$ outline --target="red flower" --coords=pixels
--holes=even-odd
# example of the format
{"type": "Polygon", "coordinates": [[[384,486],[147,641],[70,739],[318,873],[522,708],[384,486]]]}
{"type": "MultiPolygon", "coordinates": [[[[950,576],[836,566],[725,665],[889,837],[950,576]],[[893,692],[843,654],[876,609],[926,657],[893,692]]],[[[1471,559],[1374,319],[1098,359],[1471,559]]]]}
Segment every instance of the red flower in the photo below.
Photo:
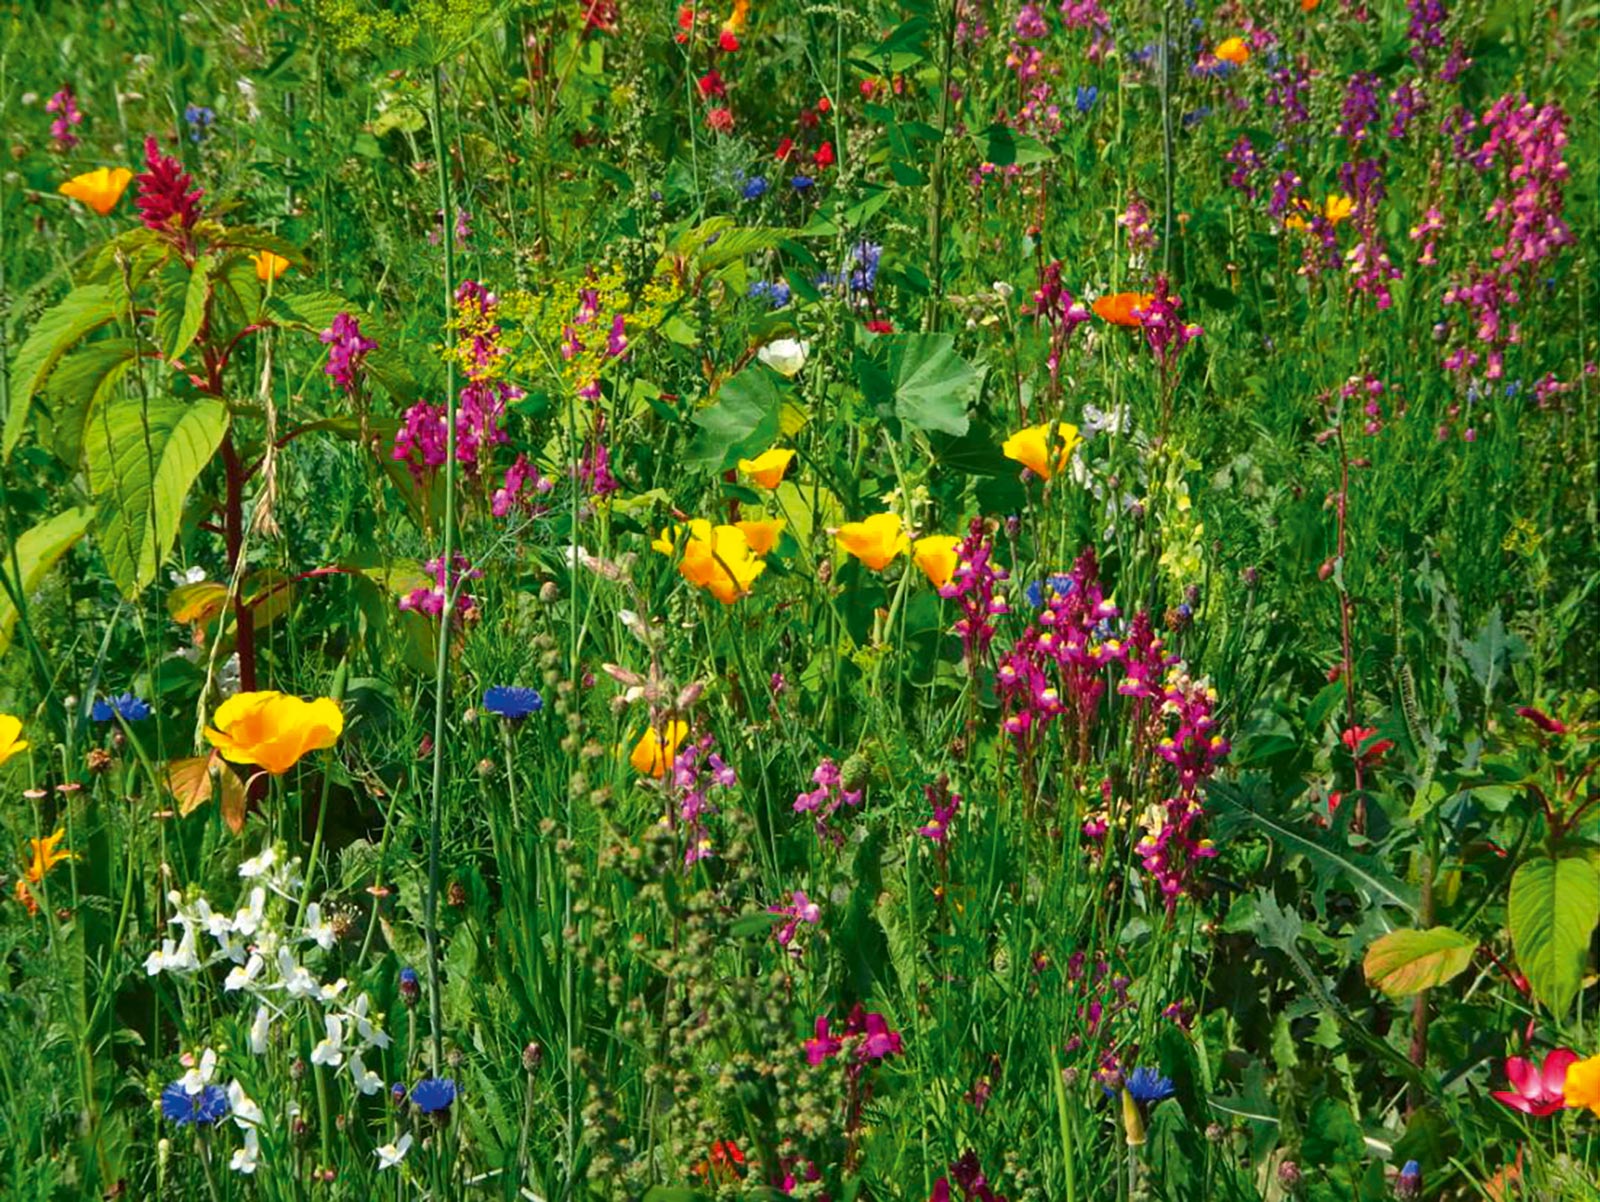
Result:
{"type": "Polygon", "coordinates": [[[1345,730],[1341,736],[1341,740],[1352,755],[1363,765],[1377,763],[1394,745],[1391,740],[1383,739],[1368,743],[1377,733],[1376,727],[1353,727],[1345,730]]]}
{"type": "Polygon", "coordinates": [[[880,334],[894,334],[894,327],[891,320],[879,318],[865,322],[865,326],[868,331],[880,334]]]}
{"type": "Polygon", "coordinates": [[[825,95],[818,101],[817,108],[818,112],[825,114],[831,111],[831,103],[825,95]]]}
{"type": "Polygon", "coordinates": [[[780,140],[775,153],[776,161],[783,162],[787,160],[793,149],[794,144],[792,138],[785,136],[780,140]]]}
{"type": "Polygon", "coordinates": [[[1565,735],[1568,731],[1565,724],[1536,708],[1523,706],[1517,709],[1516,713],[1548,733],[1565,735]]]}
{"type": "Polygon", "coordinates": [[[701,76],[697,83],[702,99],[713,97],[722,98],[726,96],[726,85],[719,72],[714,69],[701,76]]]}
{"type": "Polygon", "coordinates": [[[139,190],[136,203],[142,214],[143,223],[150,229],[161,231],[176,227],[183,230],[191,229],[200,216],[199,202],[204,193],[200,188],[191,188],[192,181],[177,159],[161,155],[156,138],[147,136],[145,147],[147,172],[136,177],[139,190]]]}
{"type": "Polygon", "coordinates": [[[706,124],[713,131],[726,134],[731,133],[734,127],[734,117],[730,109],[723,107],[717,107],[708,112],[706,118],[706,124]]]}
{"type": "Polygon", "coordinates": [[[814,160],[818,167],[825,168],[834,164],[835,155],[830,141],[824,141],[814,155],[814,160]]]}
{"type": "Polygon", "coordinates": [[[740,50],[740,44],[736,36],[730,30],[723,30],[719,37],[719,48],[725,52],[732,53],[740,50]]]}
{"type": "Polygon", "coordinates": [[[701,1161],[693,1167],[693,1172],[703,1179],[713,1177],[722,1181],[737,1181],[742,1174],[742,1169],[746,1162],[746,1156],[733,1141],[718,1140],[712,1143],[709,1159],[701,1161]]]}
{"type": "Polygon", "coordinates": [[[1511,1090],[1492,1091],[1492,1096],[1506,1106],[1533,1117],[1544,1117],[1563,1109],[1565,1080],[1568,1068],[1580,1058],[1572,1049],[1560,1048],[1546,1054],[1542,1067],[1523,1057],[1509,1057],[1504,1064],[1511,1090]]]}

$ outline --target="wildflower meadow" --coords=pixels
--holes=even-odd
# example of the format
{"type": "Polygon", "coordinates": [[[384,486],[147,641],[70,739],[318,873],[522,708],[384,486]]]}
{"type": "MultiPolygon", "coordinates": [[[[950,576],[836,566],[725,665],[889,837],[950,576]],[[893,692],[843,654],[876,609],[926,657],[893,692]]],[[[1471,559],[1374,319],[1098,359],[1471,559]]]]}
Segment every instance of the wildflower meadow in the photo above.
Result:
{"type": "Polygon", "coordinates": [[[1600,1199],[1600,6],[1576,0],[53,0],[0,9],[0,1198],[182,1202],[1064,1202],[1600,1199]]]}

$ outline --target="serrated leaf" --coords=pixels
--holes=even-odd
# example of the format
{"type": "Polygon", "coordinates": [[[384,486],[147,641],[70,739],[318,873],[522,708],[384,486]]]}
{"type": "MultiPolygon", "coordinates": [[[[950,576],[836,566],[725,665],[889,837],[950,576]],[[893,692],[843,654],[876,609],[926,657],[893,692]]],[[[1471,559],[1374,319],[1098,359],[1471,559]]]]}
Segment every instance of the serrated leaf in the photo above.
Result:
{"type": "Polygon", "coordinates": [[[0,448],[0,458],[8,459],[26,429],[33,399],[42,388],[60,359],[89,332],[112,320],[116,314],[117,285],[91,284],[77,287],[58,304],[41,315],[19,350],[10,370],[10,407],[0,448]]]}
{"type": "Polygon", "coordinates": [[[699,429],[687,452],[688,463],[707,471],[720,472],[734,465],[737,459],[758,454],[772,445],[781,429],[782,396],[775,385],[771,374],[764,366],[752,364],[723,383],[714,403],[694,414],[691,420],[699,429]]]}
{"type": "Polygon", "coordinates": [[[109,576],[125,596],[131,597],[151,581],[174,541],[187,493],[220,444],[229,422],[227,406],[211,399],[188,402],[162,396],[145,402],[132,398],[112,402],[94,416],[85,441],[90,491],[100,504],[95,527],[109,576]]]}
{"type": "Polygon", "coordinates": [[[1368,982],[1391,998],[1407,997],[1450,981],[1469,967],[1477,946],[1475,940],[1448,927],[1440,926],[1424,931],[1407,929],[1392,931],[1373,942],[1365,954],[1363,967],[1368,982]]]}
{"type": "Polygon", "coordinates": [[[181,318],[176,329],[173,343],[167,348],[166,358],[170,361],[179,360],[192,344],[204,322],[210,292],[215,261],[211,255],[203,255],[193,265],[185,288],[181,318]]]}
{"type": "Polygon", "coordinates": [[[106,398],[138,358],[138,346],[132,339],[112,338],[91,343],[62,359],[50,376],[47,385],[52,450],[63,463],[76,467],[81,459],[84,428],[89,413],[106,398]]]}
{"type": "Polygon", "coordinates": [[[1545,1004],[1558,1019],[1565,1016],[1582,985],[1590,939],[1600,918],[1600,875],[1586,859],[1571,857],[1558,860],[1540,856],[1522,863],[1512,877],[1507,914],[1509,929],[1517,960],[1536,998],[1545,1004]]]}
{"type": "MultiPolygon", "coordinates": [[[[60,513],[37,524],[19,537],[15,549],[15,563],[20,571],[20,593],[24,598],[36,591],[45,576],[86,532],[94,512],[85,506],[60,513]]],[[[0,590],[0,652],[7,647],[19,615],[8,591],[0,590]]],[[[10,579],[13,557],[9,549],[5,554],[2,569],[10,579]]]]}

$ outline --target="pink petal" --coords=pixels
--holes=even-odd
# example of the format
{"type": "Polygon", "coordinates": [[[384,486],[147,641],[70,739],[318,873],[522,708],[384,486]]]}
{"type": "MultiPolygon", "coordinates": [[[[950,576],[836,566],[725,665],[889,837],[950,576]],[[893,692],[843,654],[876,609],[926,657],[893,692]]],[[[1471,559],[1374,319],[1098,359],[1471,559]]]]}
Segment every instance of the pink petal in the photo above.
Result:
{"type": "Polygon", "coordinates": [[[1568,1067],[1580,1059],[1577,1053],[1567,1047],[1551,1051],[1545,1058],[1542,1074],[1544,1095],[1551,1097],[1564,1097],[1564,1085],[1568,1067]]]}
{"type": "Polygon", "coordinates": [[[1525,1114],[1533,1115],[1536,1111],[1533,1103],[1519,1094],[1511,1091],[1492,1091],[1491,1096],[1504,1105],[1525,1114]]]}
{"type": "Polygon", "coordinates": [[[1507,1077],[1512,1087],[1518,1094],[1531,1099],[1540,1097],[1543,1092],[1539,1072],[1532,1062],[1522,1057],[1510,1057],[1505,1061],[1504,1068],[1507,1077]]]}

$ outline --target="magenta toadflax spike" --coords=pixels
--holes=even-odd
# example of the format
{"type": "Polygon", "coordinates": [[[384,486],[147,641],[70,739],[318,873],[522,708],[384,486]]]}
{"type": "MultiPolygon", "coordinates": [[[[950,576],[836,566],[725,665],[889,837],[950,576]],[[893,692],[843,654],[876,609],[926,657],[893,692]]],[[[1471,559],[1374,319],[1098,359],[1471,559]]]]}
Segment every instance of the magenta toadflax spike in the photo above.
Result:
{"type": "Polygon", "coordinates": [[[319,340],[329,346],[329,356],[324,371],[340,389],[348,393],[355,391],[357,375],[362,369],[366,355],[378,346],[374,341],[362,336],[358,319],[348,313],[342,312],[335,316],[329,328],[319,333],[319,340]]]}
{"type": "Polygon", "coordinates": [[[973,517],[966,535],[956,549],[957,565],[949,581],[938,590],[941,597],[957,600],[962,613],[952,629],[962,640],[964,658],[970,668],[986,658],[995,633],[995,618],[1010,612],[1004,593],[997,587],[1009,579],[1007,571],[993,561],[993,543],[988,537],[986,524],[981,517],[973,517]]]}

